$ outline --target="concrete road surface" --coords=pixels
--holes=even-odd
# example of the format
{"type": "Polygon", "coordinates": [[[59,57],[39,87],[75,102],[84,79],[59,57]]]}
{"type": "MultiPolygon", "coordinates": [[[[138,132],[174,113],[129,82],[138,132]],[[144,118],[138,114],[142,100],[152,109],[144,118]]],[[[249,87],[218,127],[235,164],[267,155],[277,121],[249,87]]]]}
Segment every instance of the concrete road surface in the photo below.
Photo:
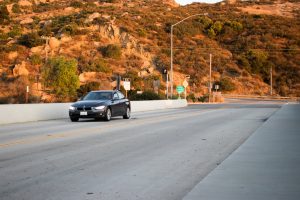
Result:
{"type": "Polygon", "coordinates": [[[236,149],[271,116],[281,107],[281,103],[263,104],[257,104],[193,105],[185,108],[134,114],[130,120],[116,118],[110,122],[85,120],[74,124],[68,120],[59,120],[29,123],[0,126],[0,200],[15,200],[19,199],[32,200],[72,200],[95,199],[108,200],[119,199],[123,200],[146,199],[156,200],[160,199],[167,200],[182,199],[210,172],[215,168],[236,149]]]}
{"type": "Polygon", "coordinates": [[[232,154],[198,184],[197,184],[189,194],[184,197],[184,200],[248,200],[300,200],[300,133],[300,105],[293,105],[285,105],[271,117],[244,143],[232,154]]]}

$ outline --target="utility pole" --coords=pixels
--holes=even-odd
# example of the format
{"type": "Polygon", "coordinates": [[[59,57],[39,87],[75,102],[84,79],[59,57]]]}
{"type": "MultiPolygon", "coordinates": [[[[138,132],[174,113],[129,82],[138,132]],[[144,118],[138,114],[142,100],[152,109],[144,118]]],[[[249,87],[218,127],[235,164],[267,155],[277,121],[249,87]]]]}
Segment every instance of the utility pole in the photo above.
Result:
{"type": "Polygon", "coordinates": [[[171,28],[171,66],[170,75],[171,89],[170,88],[171,96],[171,100],[173,96],[173,29],[174,25],[172,25],[171,28]]]}
{"type": "Polygon", "coordinates": [[[45,45],[45,50],[46,58],[45,59],[47,63],[48,57],[48,50],[50,37],[48,36],[41,36],[41,38],[45,40],[46,44],[45,45]]]}
{"type": "Polygon", "coordinates": [[[168,73],[169,73],[167,69],[163,69],[163,74],[166,74],[166,97],[168,101],[169,95],[169,82],[168,78],[169,80],[168,73]]]}
{"type": "Polygon", "coordinates": [[[210,62],[209,66],[210,64],[209,75],[209,104],[211,101],[211,77],[212,69],[211,71],[212,67],[212,55],[210,52],[210,62]]]}
{"type": "Polygon", "coordinates": [[[272,71],[272,67],[271,65],[270,72],[270,94],[272,97],[273,93],[272,89],[273,87],[273,79],[272,81],[273,78],[272,73],[273,69],[272,71]]]}
{"type": "Polygon", "coordinates": [[[167,71],[166,78],[166,82],[167,88],[166,86],[166,91],[167,95],[166,93],[167,99],[168,101],[169,95],[169,79],[168,81],[169,78],[168,73],[167,71]]]}
{"type": "Polygon", "coordinates": [[[29,86],[26,86],[25,100],[26,105],[28,103],[29,95],[29,86]]]}

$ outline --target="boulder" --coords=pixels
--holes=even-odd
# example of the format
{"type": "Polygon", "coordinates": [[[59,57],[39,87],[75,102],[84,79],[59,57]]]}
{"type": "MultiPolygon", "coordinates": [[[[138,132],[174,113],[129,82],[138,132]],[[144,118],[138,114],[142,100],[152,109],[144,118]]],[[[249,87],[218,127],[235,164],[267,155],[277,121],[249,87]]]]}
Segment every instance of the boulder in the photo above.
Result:
{"type": "Polygon", "coordinates": [[[68,7],[63,10],[66,12],[71,12],[75,10],[73,7],[68,7]]]}
{"type": "Polygon", "coordinates": [[[9,52],[8,55],[8,59],[11,60],[15,60],[18,56],[18,52],[16,51],[12,51],[14,52],[9,52]]]}
{"type": "Polygon", "coordinates": [[[60,42],[57,38],[53,37],[51,37],[49,41],[49,45],[52,50],[58,48],[60,46],[60,42]]]}
{"type": "Polygon", "coordinates": [[[19,23],[22,24],[29,24],[33,22],[34,20],[31,18],[27,18],[23,20],[19,23]]]}
{"type": "Polygon", "coordinates": [[[26,0],[21,0],[18,2],[19,6],[32,6],[32,3],[30,1],[26,0]]]}
{"type": "Polygon", "coordinates": [[[79,75],[79,79],[81,83],[94,82],[101,82],[101,80],[105,79],[106,75],[105,73],[99,72],[84,72],[79,75]]]}
{"type": "Polygon", "coordinates": [[[101,17],[101,14],[97,12],[96,12],[92,14],[88,16],[88,17],[85,21],[85,23],[91,22],[95,19],[101,17]]]}
{"type": "Polygon", "coordinates": [[[40,53],[44,50],[44,46],[36,46],[38,47],[34,47],[30,49],[30,52],[33,54],[42,54],[40,53]]]}
{"type": "Polygon", "coordinates": [[[16,64],[14,68],[13,69],[13,75],[14,77],[21,76],[28,76],[29,74],[29,72],[26,67],[26,62],[24,61],[20,64],[16,64]]]}
{"type": "Polygon", "coordinates": [[[9,13],[10,14],[14,13],[12,12],[12,8],[14,4],[10,4],[6,6],[9,13]]]}

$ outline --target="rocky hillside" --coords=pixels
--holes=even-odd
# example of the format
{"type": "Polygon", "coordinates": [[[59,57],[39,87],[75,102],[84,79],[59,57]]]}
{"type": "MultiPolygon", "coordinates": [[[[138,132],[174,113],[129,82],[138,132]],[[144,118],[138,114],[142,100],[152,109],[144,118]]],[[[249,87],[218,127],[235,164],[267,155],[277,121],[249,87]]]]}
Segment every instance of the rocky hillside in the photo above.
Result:
{"type": "Polygon", "coordinates": [[[262,0],[258,1],[225,1],[214,5],[196,3],[181,7],[172,0],[85,0],[81,1],[59,0],[0,0],[0,101],[4,103],[14,103],[23,102],[26,85],[30,86],[30,102],[49,101],[65,101],[72,100],[75,96],[62,99],[57,97],[53,92],[56,88],[49,88],[45,82],[42,71],[48,61],[59,56],[76,60],[78,75],[80,82],[79,95],[90,89],[112,89],[115,85],[115,78],[117,74],[132,79],[132,90],[153,90],[153,81],[159,80],[159,92],[163,93],[166,88],[166,78],[162,71],[170,68],[170,26],[190,15],[201,13],[208,13],[208,15],[191,18],[174,27],[174,85],[181,85],[186,75],[190,75],[188,91],[196,96],[201,96],[207,93],[209,65],[209,54],[212,54],[212,76],[214,84],[220,85],[223,92],[237,94],[268,95],[270,90],[270,71],[272,67],[273,83],[273,88],[275,95],[289,96],[300,96],[300,19],[300,2],[295,0],[275,1],[262,0]]]}

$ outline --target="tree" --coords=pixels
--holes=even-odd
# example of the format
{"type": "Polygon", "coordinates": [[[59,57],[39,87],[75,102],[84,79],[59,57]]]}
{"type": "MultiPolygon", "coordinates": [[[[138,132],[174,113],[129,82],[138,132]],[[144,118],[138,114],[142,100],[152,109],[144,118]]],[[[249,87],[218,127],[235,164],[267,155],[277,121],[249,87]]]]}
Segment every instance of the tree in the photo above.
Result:
{"type": "Polygon", "coordinates": [[[9,13],[6,6],[0,6],[0,23],[2,23],[9,20],[10,18],[9,17],[9,13]]]}
{"type": "Polygon", "coordinates": [[[76,97],[77,91],[80,85],[79,84],[79,78],[77,75],[77,61],[74,59],[68,59],[64,57],[56,57],[51,59],[50,59],[42,69],[42,72],[43,82],[46,87],[50,88],[55,95],[61,100],[71,99],[75,97],[76,97]]]}

